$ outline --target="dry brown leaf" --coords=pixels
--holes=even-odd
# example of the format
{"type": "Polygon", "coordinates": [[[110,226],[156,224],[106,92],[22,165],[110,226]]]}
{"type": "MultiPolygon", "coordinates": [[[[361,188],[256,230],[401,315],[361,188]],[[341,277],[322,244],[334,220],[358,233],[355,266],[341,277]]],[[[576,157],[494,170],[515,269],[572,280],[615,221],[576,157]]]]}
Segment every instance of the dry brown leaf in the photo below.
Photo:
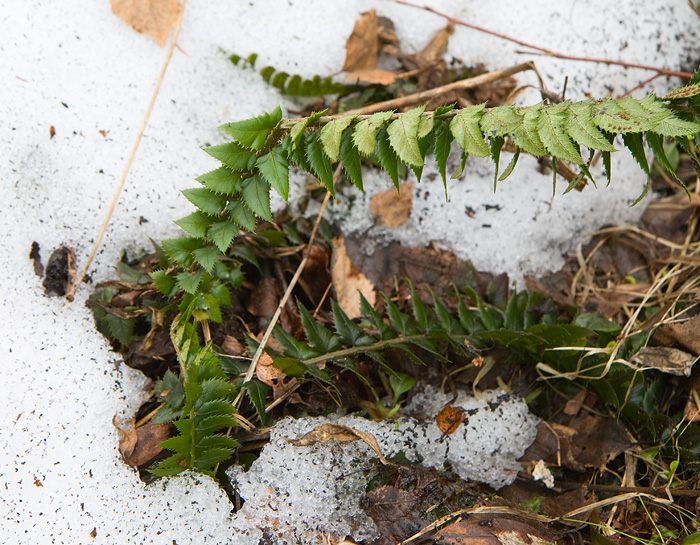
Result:
{"type": "Polygon", "coordinates": [[[555,542],[554,536],[543,528],[539,528],[512,518],[480,517],[470,517],[445,526],[432,536],[434,544],[467,545],[550,545],[555,542]]]}
{"type": "Polygon", "coordinates": [[[394,72],[378,69],[359,69],[348,73],[344,79],[347,82],[357,82],[373,84],[386,85],[393,83],[397,76],[394,72]]]}
{"type": "Polygon", "coordinates": [[[578,414],[585,400],[587,393],[584,389],[568,400],[563,410],[566,415],[574,416],[578,414]]]}
{"type": "Polygon", "coordinates": [[[338,304],[351,320],[360,317],[360,292],[366,299],[374,307],[376,300],[376,292],[373,284],[362,272],[357,269],[348,256],[345,245],[345,240],[343,236],[332,240],[333,251],[331,259],[331,273],[333,285],[335,289],[338,304]]]}
{"type": "Polygon", "coordinates": [[[297,447],[311,446],[317,443],[333,440],[341,442],[347,442],[359,440],[364,442],[375,452],[382,463],[386,464],[388,463],[382,452],[376,439],[372,434],[360,431],[345,425],[333,423],[327,423],[317,427],[297,440],[289,440],[290,443],[297,447]]]}
{"type": "Polygon", "coordinates": [[[466,418],[466,416],[463,409],[449,405],[447,405],[439,412],[436,418],[436,423],[441,432],[445,435],[450,435],[456,431],[461,424],[466,418]]]}
{"type": "Polygon", "coordinates": [[[124,428],[120,427],[119,422],[116,418],[114,422],[120,434],[119,450],[126,464],[133,467],[137,467],[146,464],[163,451],[158,445],[170,437],[170,427],[168,423],[156,425],[149,421],[138,428],[134,428],[134,419],[129,420],[124,428]]]}
{"type": "Polygon", "coordinates": [[[664,373],[679,376],[691,376],[692,368],[698,358],[694,355],[679,349],[668,347],[644,347],[634,356],[631,361],[644,367],[655,369],[664,373]]]}
{"type": "Polygon", "coordinates": [[[221,345],[222,350],[228,355],[235,356],[240,356],[245,353],[245,349],[241,343],[234,336],[226,335],[221,345]]]}
{"type": "Polygon", "coordinates": [[[614,419],[584,414],[572,419],[568,426],[551,422],[541,422],[538,427],[536,439],[521,458],[521,461],[537,461],[542,460],[550,466],[559,466],[581,472],[590,467],[599,468],[603,466],[622,452],[629,446],[630,442],[624,427],[614,419]]]}
{"type": "Polygon", "coordinates": [[[263,353],[258,362],[256,368],[256,375],[259,380],[269,386],[274,386],[276,382],[286,376],[283,371],[273,365],[273,359],[269,354],[263,353]]]}
{"type": "Polygon", "coordinates": [[[113,424],[118,430],[120,437],[118,449],[120,453],[125,460],[133,453],[137,440],[136,430],[134,427],[135,419],[130,419],[123,428],[121,420],[116,415],[113,419],[113,424]]]}
{"type": "Polygon", "coordinates": [[[77,271],[76,262],[76,257],[73,248],[62,246],[51,254],[45,270],[45,278],[42,284],[46,290],[61,296],[65,295],[72,285],[75,280],[77,271]]]}
{"type": "Polygon", "coordinates": [[[346,43],[346,59],[342,69],[343,71],[350,72],[357,70],[375,69],[377,65],[377,60],[379,49],[378,22],[375,9],[361,14],[361,16],[356,22],[352,32],[346,43]]]}
{"type": "Polygon", "coordinates": [[[431,39],[422,50],[413,57],[416,64],[420,67],[432,65],[441,60],[441,58],[447,46],[450,36],[454,31],[454,27],[451,23],[439,30],[431,39]]]}
{"type": "Polygon", "coordinates": [[[672,323],[664,324],[659,328],[655,334],[655,339],[665,344],[670,344],[677,343],[690,351],[696,356],[700,356],[700,314],[680,323],[672,323]]]}
{"type": "Polygon", "coordinates": [[[652,285],[648,283],[636,283],[634,284],[628,283],[626,284],[620,284],[611,289],[606,295],[606,299],[611,302],[628,303],[640,298],[644,297],[652,285]]]}
{"type": "Polygon", "coordinates": [[[378,225],[394,228],[398,227],[406,222],[409,218],[412,206],[412,182],[404,182],[399,187],[399,194],[393,189],[374,195],[370,202],[370,211],[378,225]]]}
{"type": "Polygon", "coordinates": [[[274,278],[268,277],[260,280],[251,293],[250,298],[246,305],[246,310],[255,316],[269,317],[273,316],[277,309],[281,296],[281,291],[278,280],[274,278]]]}
{"type": "Polygon", "coordinates": [[[175,26],[180,13],[181,6],[178,0],[111,0],[111,7],[114,14],[137,31],[153,38],[160,47],[164,46],[168,36],[175,26]]]}

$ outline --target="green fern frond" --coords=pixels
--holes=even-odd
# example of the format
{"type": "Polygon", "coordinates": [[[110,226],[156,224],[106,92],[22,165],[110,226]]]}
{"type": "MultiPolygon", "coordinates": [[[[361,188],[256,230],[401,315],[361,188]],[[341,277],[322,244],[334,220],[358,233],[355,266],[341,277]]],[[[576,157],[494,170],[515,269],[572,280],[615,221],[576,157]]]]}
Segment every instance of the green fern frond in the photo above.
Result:
{"type": "MultiPolygon", "coordinates": [[[[283,94],[292,96],[309,97],[328,95],[345,95],[362,88],[356,85],[349,85],[334,81],[331,77],[323,77],[316,75],[309,80],[299,75],[291,75],[283,71],[279,71],[271,66],[264,66],[259,72],[264,81],[277,89],[283,94]]],[[[255,69],[256,54],[251,55],[245,59],[233,53],[229,58],[233,64],[245,68],[250,67],[255,69]]]]}
{"type": "Polygon", "coordinates": [[[199,343],[196,324],[192,317],[197,308],[197,299],[193,297],[183,312],[174,320],[171,335],[182,371],[180,378],[169,370],[156,385],[156,393],[162,398],[163,404],[154,417],[154,422],[161,423],[173,420],[179,433],[160,444],[161,448],[173,451],[171,455],[149,471],[158,476],[174,475],[189,468],[211,475],[215,465],[231,456],[238,443],[225,435],[218,433],[223,429],[238,426],[234,416],[237,412],[232,401],[238,390],[228,381],[228,377],[221,367],[219,359],[211,350],[211,344],[203,347],[199,343]]]}
{"type": "Polygon", "coordinates": [[[333,301],[331,314],[333,331],[321,325],[302,304],[298,304],[305,340],[296,339],[277,326],[273,335],[281,348],[281,353],[268,349],[275,365],[289,375],[297,377],[308,375],[318,378],[319,365],[333,363],[351,371],[359,376],[358,365],[361,358],[370,358],[378,362],[389,376],[398,376],[381,354],[391,349],[399,349],[416,362],[422,364],[423,360],[418,357],[416,349],[426,357],[440,361],[448,361],[447,353],[473,359],[481,349],[494,343],[522,349],[519,355],[537,361],[542,357],[543,351],[552,346],[542,335],[542,330],[548,333],[556,325],[556,333],[574,342],[594,333],[592,330],[567,324],[553,324],[557,315],[542,312],[542,295],[526,292],[512,295],[503,307],[494,306],[483,301],[474,290],[467,288],[457,295],[459,302],[459,312],[452,314],[434,293],[430,292],[432,305],[425,304],[409,281],[408,285],[411,296],[410,314],[403,311],[387,296],[383,294],[385,314],[381,315],[362,297],[361,302],[361,316],[358,322],[351,320],[338,304],[333,301]],[[545,339],[537,344],[532,339],[545,339]]]}
{"type": "MultiPolygon", "coordinates": [[[[420,176],[427,151],[433,149],[443,182],[447,188],[446,166],[452,139],[459,145],[463,164],[467,156],[490,157],[496,166],[494,182],[499,180],[498,165],[501,151],[507,137],[520,151],[537,156],[548,155],[578,165],[586,177],[591,175],[581,153],[581,147],[602,153],[608,176],[611,153],[617,151],[611,142],[618,135],[648,177],[649,171],[643,144],[643,136],[658,154],[660,140],[669,137],[689,148],[688,141],[700,132],[697,111],[680,111],[672,99],[698,95],[695,84],[669,94],[671,105],[651,94],[640,100],[631,98],[592,100],[551,105],[542,103],[528,107],[501,106],[487,109],[483,104],[462,109],[442,108],[433,112],[425,112],[422,106],[403,113],[381,112],[370,115],[326,116],[319,113],[300,119],[283,119],[280,108],[251,119],[225,124],[221,128],[232,137],[233,142],[205,149],[208,153],[221,161],[223,166],[198,178],[203,187],[184,190],[184,194],[198,210],[177,222],[187,233],[205,242],[168,242],[164,249],[176,262],[186,267],[195,259],[206,269],[213,264],[211,251],[198,251],[202,260],[193,257],[192,252],[208,243],[225,252],[239,229],[254,230],[256,218],[271,221],[268,190],[273,189],[286,200],[289,192],[289,169],[291,164],[316,176],[332,194],[334,165],[342,159],[347,177],[361,190],[363,186],[360,157],[372,156],[397,187],[405,165],[420,176]]],[[[499,179],[505,179],[513,170],[520,154],[516,151],[516,156],[499,179]]],[[[196,279],[192,279],[180,287],[190,288],[196,279]]]]}

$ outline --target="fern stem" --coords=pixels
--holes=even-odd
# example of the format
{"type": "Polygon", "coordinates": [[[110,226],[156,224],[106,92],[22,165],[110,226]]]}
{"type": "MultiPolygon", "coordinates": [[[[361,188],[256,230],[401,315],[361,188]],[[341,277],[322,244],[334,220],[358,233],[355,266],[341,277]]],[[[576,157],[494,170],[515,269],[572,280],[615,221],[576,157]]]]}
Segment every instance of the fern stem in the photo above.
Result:
{"type": "MultiPolygon", "coordinates": [[[[341,359],[359,353],[369,351],[373,351],[377,352],[395,345],[417,341],[429,338],[429,334],[416,334],[418,335],[402,336],[391,339],[382,340],[372,344],[364,346],[356,346],[343,349],[328,353],[302,361],[307,365],[317,365],[326,361],[336,359],[341,359]]],[[[456,339],[467,339],[466,335],[462,336],[455,336],[456,339]]]]}
{"type": "MultiPolygon", "coordinates": [[[[526,70],[535,70],[535,65],[531,61],[517,65],[448,84],[443,86],[374,104],[330,116],[323,116],[309,122],[307,126],[323,126],[337,119],[353,115],[358,116],[354,119],[355,123],[370,118],[373,113],[398,109],[412,105],[427,102],[436,97],[458,90],[465,90],[475,88],[526,70]]],[[[304,122],[307,118],[291,118],[280,121],[279,129],[288,130],[300,122],[304,122]]],[[[442,114],[441,118],[448,119],[457,115],[458,109],[442,114]]],[[[387,121],[394,120],[400,118],[402,114],[394,113],[387,121]]]]}

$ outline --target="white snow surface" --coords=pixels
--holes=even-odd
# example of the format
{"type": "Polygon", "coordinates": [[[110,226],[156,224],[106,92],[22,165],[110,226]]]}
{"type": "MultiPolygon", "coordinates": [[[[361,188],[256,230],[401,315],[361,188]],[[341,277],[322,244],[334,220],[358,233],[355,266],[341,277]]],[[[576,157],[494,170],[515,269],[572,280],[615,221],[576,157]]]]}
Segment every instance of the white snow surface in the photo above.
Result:
{"type": "Polygon", "coordinates": [[[297,446],[291,443],[326,423],[337,423],[374,436],[384,457],[392,457],[402,452],[409,461],[440,469],[448,465],[463,479],[484,482],[498,489],[514,481],[520,466],[516,461],[532,443],[536,436],[538,419],[531,415],[523,399],[500,390],[482,392],[480,399],[461,391],[453,401],[452,396],[427,386],[414,395],[405,413],[418,412],[423,419],[404,417],[395,421],[375,422],[353,416],[305,418],[295,419],[288,417],[278,422],[272,430],[269,443],[247,473],[235,465],[228,472],[234,486],[246,503],[237,514],[235,523],[240,530],[249,530],[248,539],[267,537],[274,543],[318,543],[325,532],[332,540],[340,541],[348,535],[356,541],[378,537],[375,523],[362,511],[360,504],[370,477],[369,472],[377,456],[365,441],[339,442],[333,440],[308,446],[297,446]],[[446,435],[438,428],[435,419],[441,409],[448,404],[463,409],[466,419],[453,434],[446,435]]]}
{"type": "MultiPolygon", "coordinates": [[[[0,294],[4,320],[0,343],[0,543],[136,543],[238,543],[227,497],[206,477],[188,475],[146,487],[120,459],[112,416],[132,417],[143,397],[144,377],[124,366],[95,328],[85,301],[92,287],[83,286],[73,304],[46,296],[27,256],[34,240],[40,245],[43,263],[60,244],[74,247],[81,268],[99,229],[143,117],[165,54],[151,39],[138,34],[111,13],[108,1],[3,2],[0,14],[0,125],[3,141],[0,168],[0,226],[2,230],[0,294]]],[[[393,20],[404,49],[416,52],[445,21],[440,17],[386,0],[232,2],[189,2],[180,38],[142,142],[103,243],[89,272],[94,283],[111,279],[124,249],[132,255],[156,240],[179,234],[172,222],[192,210],[178,190],[194,185],[193,178],[217,166],[199,147],[225,141],[216,126],[271,110],[280,102],[285,110],[295,107],[261,82],[257,73],[232,67],[227,53],[259,53],[258,67],[268,64],[305,76],[335,74],[343,64],[345,40],[361,12],[373,8],[393,20]]],[[[643,209],[628,207],[644,186],[643,176],[624,151],[614,167],[614,184],[551,198],[551,179],[535,172],[532,161],[522,160],[511,177],[492,193],[492,167],[486,160],[469,162],[465,178],[450,187],[450,203],[444,203],[440,181],[413,186],[417,197],[410,220],[394,236],[421,246],[433,238],[484,270],[509,273],[513,277],[560,265],[561,255],[583,235],[604,224],[634,221],[643,209]]],[[[670,0],[660,3],[589,0],[478,2],[474,0],[427,0],[430,5],[471,22],[563,52],[692,70],[699,24],[683,0],[670,0]]],[[[649,77],[648,72],[534,56],[549,88],[559,91],[567,74],[569,98],[621,93],[649,77]]],[[[496,69],[534,58],[517,52],[524,48],[458,26],[446,54],[496,69]]],[[[391,234],[372,226],[361,198],[357,199],[346,225],[382,239],[391,234]]],[[[661,94],[681,83],[661,77],[636,94],[655,89],[661,94]]],[[[370,191],[385,190],[390,182],[367,180],[370,191]]],[[[535,84],[533,74],[522,74],[518,81],[535,84]]],[[[536,93],[522,98],[537,103],[536,93]]]]}

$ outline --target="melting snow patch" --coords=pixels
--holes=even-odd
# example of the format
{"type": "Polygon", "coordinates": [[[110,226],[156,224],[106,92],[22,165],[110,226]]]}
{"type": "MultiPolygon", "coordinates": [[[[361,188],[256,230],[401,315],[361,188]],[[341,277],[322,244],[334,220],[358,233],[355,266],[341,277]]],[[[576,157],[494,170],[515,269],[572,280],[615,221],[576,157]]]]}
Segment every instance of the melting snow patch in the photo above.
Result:
{"type": "Polygon", "coordinates": [[[227,472],[234,486],[246,502],[234,523],[237,528],[264,536],[272,543],[318,542],[321,533],[336,540],[349,536],[356,540],[376,538],[376,526],[360,507],[360,501],[366,491],[368,471],[375,465],[376,454],[362,441],[347,442],[330,441],[302,447],[289,443],[324,424],[334,422],[374,435],[384,455],[390,457],[403,452],[408,460],[439,469],[449,465],[463,479],[485,482],[496,488],[512,483],[520,467],[516,461],[535,438],[537,421],[521,398],[499,390],[484,393],[480,399],[461,392],[452,404],[465,410],[466,419],[455,433],[445,437],[434,421],[438,413],[452,398],[427,386],[424,391],[415,396],[406,412],[421,413],[425,420],[408,417],[379,423],[352,416],[341,417],[285,418],[272,428],[270,441],[247,473],[236,465],[227,472]]]}

